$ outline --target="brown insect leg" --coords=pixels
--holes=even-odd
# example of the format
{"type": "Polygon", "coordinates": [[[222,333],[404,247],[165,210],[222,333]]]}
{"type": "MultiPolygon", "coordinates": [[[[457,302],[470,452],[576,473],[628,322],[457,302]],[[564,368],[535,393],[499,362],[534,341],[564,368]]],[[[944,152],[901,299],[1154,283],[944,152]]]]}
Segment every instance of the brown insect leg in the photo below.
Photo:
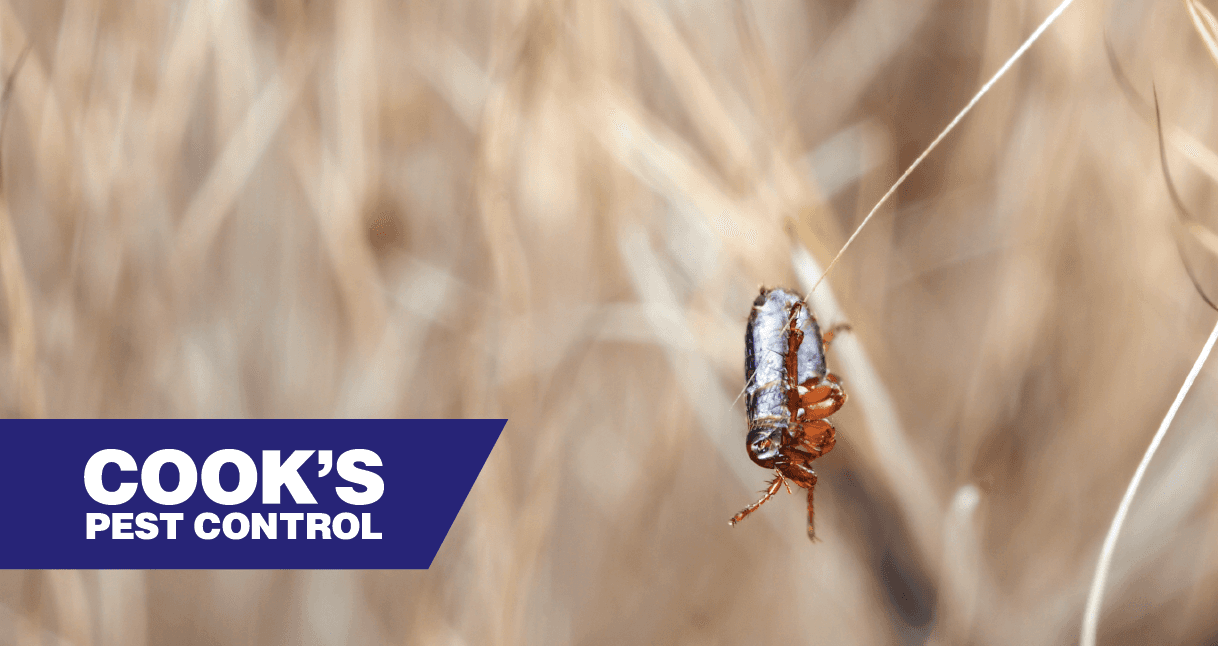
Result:
{"type": "Polygon", "coordinates": [[[817,481],[815,474],[811,475],[811,482],[808,486],[808,512],[807,533],[810,540],[814,542],[819,541],[816,537],[814,526],[814,515],[813,498],[814,488],[817,481]]]}
{"type": "Polygon", "coordinates": [[[784,363],[787,397],[789,410],[793,412],[798,408],[800,400],[797,384],[798,366],[798,350],[804,339],[804,332],[797,327],[798,315],[802,308],[802,302],[796,302],[791,307],[786,327],[788,347],[784,357],[784,363]]]}
{"type": "Polygon", "coordinates": [[[843,332],[848,332],[852,330],[852,326],[845,323],[839,323],[823,334],[822,337],[823,344],[826,351],[828,350],[831,343],[838,333],[843,332]]]}
{"type": "Polygon", "coordinates": [[[819,420],[804,424],[805,437],[802,446],[816,457],[820,457],[832,450],[835,445],[835,439],[836,431],[832,424],[823,420],[819,420]]]}
{"type": "Polygon", "coordinates": [[[805,402],[809,405],[826,399],[834,389],[834,384],[830,383],[826,383],[815,386],[808,385],[816,382],[809,380],[803,384],[804,388],[808,390],[800,396],[801,402],[805,402]]]}
{"type": "Polygon", "coordinates": [[[781,487],[787,486],[789,492],[791,491],[787,485],[785,479],[780,473],[770,484],[762,498],[739,512],[729,521],[729,525],[733,526],[757,509],[775,495],[781,487]]]}
{"type": "Polygon", "coordinates": [[[799,417],[803,420],[814,420],[826,418],[839,410],[845,403],[845,395],[837,381],[827,379],[820,385],[812,388],[799,398],[798,408],[805,412],[799,417]]]}

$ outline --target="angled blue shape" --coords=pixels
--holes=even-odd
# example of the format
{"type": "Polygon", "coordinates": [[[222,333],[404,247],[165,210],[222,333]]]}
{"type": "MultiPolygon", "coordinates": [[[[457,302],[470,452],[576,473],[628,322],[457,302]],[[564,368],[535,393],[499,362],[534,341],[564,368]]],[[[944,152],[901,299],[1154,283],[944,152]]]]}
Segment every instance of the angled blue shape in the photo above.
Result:
{"type": "MultiPolygon", "coordinates": [[[[6,528],[0,532],[0,569],[428,569],[507,421],[501,420],[86,420],[0,421],[0,515],[6,528]],[[141,469],[149,455],[166,448],[185,452],[199,476],[191,496],[178,504],[158,504],[146,493],[141,469]],[[214,452],[231,448],[246,454],[257,469],[257,484],[247,499],[230,505],[213,500],[204,486],[204,464],[214,452]],[[298,502],[289,486],[279,487],[280,503],[263,502],[263,451],[279,451],[279,463],[298,451],[313,451],[296,472],[316,503],[298,502]],[[105,449],[124,450],[134,461],[137,470],[124,471],[117,462],[102,467],[100,485],[108,491],[136,490],[124,503],[107,506],[90,495],[85,485],[85,468],[91,457],[105,449]],[[370,497],[369,474],[383,482],[383,495],[367,505],[343,499],[343,489],[370,497]],[[374,452],[382,464],[350,461],[339,473],[343,453],[358,449],[374,452]],[[197,519],[213,513],[217,522],[205,518],[198,529],[215,537],[205,540],[196,530],[197,519]],[[160,514],[183,514],[180,521],[164,520],[160,514]],[[346,514],[336,530],[331,526],[341,514],[346,514]],[[284,514],[302,514],[298,520],[284,519],[284,514]],[[99,530],[102,514],[108,527],[99,530]],[[326,461],[320,451],[332,452],[326,461]]],[[[227,493],[248,491],[250,484],[235,463],[220,465],[214,484],[227,493]]],[[[154,477],[164,491],[174,491],[182,482],[176,466],[165,466],[154,477]]]]}

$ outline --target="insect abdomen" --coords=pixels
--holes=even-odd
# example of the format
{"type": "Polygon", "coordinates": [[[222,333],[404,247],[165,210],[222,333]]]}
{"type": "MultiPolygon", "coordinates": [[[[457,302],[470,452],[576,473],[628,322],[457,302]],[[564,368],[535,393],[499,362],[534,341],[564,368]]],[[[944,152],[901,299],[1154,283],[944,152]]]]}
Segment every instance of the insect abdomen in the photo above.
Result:
{"type": "MultiPolygon", "coordinates": [[[[793,306],[803,300],[798,294],[782,289],[764,290],[755,300],[746,330],[746,409],[751,429],[758,423],[775,424],[789,421],[788,399],[782,385],[787,378],[785,358],[788,348],[788,324],[793,306]]],[[[801,384],[815,377],[820,378],[826,374],[823,346],[818,326],[806,307],[801,307],[796,316],[795,327],[803,332],[803,339],[797,351],[798,373],[796,383],[801,384]]]]}

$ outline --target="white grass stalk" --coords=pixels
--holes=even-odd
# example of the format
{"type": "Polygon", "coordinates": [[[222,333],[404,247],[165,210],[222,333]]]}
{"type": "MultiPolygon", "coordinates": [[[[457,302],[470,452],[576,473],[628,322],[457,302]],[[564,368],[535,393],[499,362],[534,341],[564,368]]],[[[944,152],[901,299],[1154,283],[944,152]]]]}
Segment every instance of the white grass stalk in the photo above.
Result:
{"type": "Polygon", "coordinates": [[[879,200],[851,235],[841,249],[828,265],[809,291],[809,294],[816,289],[861,231],[878,211],[922,162],[963,119],[1002,76],[1006,74],[1013,65],[1066,9],[1072,4],[1074,0],[1064,0],[1038,27],[1007,60],[999,69],[980,89],[965,106],[919,156],[914,161],[879,200]]]}
{"type": "MultiPolygon", "coordinates": [[[[905,430],[894,401],[856,334],[844,334],[834,340],[833,350],[853,395],[850,402],[858,401],[874,451],[875,469],[886,478],[888,487],[913,532],[919,553],[933,563],[942,544],[940,531],[943,514],[941,499],[928,472],[924,469],[905,430]]],[[[847,320],[828,284],[826,289],[812,295],[809,290],[807,299],[826,328],[847,320]]],[[[813,256],[800,246],[795,246],[792,255],[793,269],[805,289],[820,270],[813,256]]]]}
{"type": "Polygon", "coordinates": [[[1104,542],[1085,608],[1080,641],[1080,646],[1094,646],[1096,642],[1099,613],[1117,539],[1134,497],[1148,466],[1184,399],[1218,339],[1218,322],[1214,328],[1143,457],[1123,497],[1104,542]]]}

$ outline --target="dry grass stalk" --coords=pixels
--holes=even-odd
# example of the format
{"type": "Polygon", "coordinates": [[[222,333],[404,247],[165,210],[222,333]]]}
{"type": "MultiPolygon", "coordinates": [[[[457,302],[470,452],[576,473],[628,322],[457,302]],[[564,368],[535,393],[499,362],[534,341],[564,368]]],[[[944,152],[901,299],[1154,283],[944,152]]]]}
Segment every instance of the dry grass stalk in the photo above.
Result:
{"type": "Polygon", "coordinates": [[[1081,646],[1095,646],[1099,619],[1106,584],[1116,545],[1133,500],[1150,463],[1184,400],[1205,363],[1218,337],[1218,322],[1213,329],[1149,445],[1130,482],[1122,499],[1103,544],[1099,560],[1088,596],[1083,618],[1080,642],[1081,646]]]}
{"type": "Polygon", "coordinates": [[[1074,0],[1064,0],[1046,18],[981,88],[948,124],[914,160],[871,209],[809,290],[814,291],[833,267],[841,256],[871,219],[923,161],[990,90],[996,82],[1002,78],[1014,64],[1057,19],[1074,0]]]}

